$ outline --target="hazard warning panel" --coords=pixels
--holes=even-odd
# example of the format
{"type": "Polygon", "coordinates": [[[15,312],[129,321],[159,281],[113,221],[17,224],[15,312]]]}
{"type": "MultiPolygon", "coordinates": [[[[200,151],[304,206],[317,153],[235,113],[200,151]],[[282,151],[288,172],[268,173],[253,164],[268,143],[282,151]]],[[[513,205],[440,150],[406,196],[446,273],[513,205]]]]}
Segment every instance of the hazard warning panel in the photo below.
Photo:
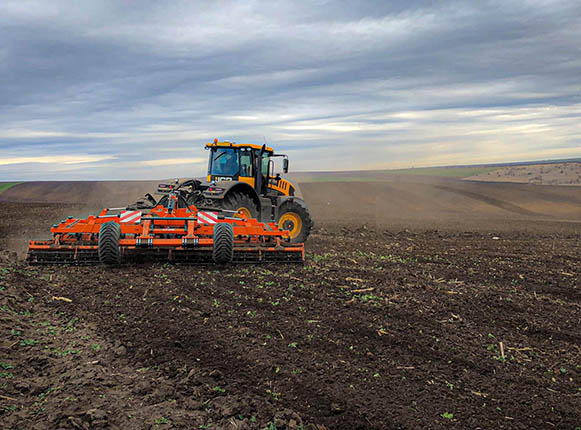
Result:
{"type": "Polygon", "coordinates": [[[120,215],[120,222],[123,223],[140,223],[141,219],[142,213],[141,211],[122,211],[120,215]]]}
{"type": "Polygon", "coordinates": [[[218,221],[218,213],[216,212],[211,212],[199,211],[197,214],[199,222],[205,224],[216,224],[218,221]]]}

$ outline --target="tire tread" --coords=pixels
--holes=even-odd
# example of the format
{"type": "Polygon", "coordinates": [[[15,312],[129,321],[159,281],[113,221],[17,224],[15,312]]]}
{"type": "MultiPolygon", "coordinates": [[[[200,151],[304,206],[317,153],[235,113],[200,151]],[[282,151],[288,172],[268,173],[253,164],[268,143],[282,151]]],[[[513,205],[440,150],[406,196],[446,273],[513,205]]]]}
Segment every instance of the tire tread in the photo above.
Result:
{"type": "Polygon", "coordinates": [[[119,263],[121,255],[119,246],[119,242],[121,235],[121,228],[119,224],[115,222],[108,222],[101,225],[99,232],[98,245],[98,251],[99,261],[103,264],[111,265],[119,263]]]}
{"type": "Polygon", "coordinates": [[[234,245],[234,234],[232,225],[228,223],[218,223],[214,225],[213,232],[213,259],[216,264],[224,264],[231,263],[233,259],[234,245]]]}

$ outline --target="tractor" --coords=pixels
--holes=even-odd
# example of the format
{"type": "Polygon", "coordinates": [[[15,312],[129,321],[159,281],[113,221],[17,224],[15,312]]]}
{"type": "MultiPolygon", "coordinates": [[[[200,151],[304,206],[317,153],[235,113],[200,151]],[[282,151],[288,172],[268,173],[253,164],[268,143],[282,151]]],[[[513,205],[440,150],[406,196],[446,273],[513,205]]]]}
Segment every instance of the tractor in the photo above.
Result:
{"type": "Polygon", "coordinates": [[[296,188],[290,182],[274,172],[274,157],[282,157],[282,172],[288,173],[289,163],[287,155],[275,153],[273,149],[265,145],[241,144],[215,139],[212,143],[207,143],[205,147],[209,152],[207,180],[203,182],[195,179],[180,181],[176,184],[159,184],[158,193],[165,195],[157,201],[150,193],[134,205],[134,209],[152,208],[158,205],[168,206],[167,194],[170,189],[179,192],[177,206],[184,208],[193,205],[204,210],[216,210],[228,211],[235,215],[268,223],[275,222],[279,229],[289,231],[291,243],[304,243],[312,230],[313,224],[304,200],[295,195],[296,188]]]}

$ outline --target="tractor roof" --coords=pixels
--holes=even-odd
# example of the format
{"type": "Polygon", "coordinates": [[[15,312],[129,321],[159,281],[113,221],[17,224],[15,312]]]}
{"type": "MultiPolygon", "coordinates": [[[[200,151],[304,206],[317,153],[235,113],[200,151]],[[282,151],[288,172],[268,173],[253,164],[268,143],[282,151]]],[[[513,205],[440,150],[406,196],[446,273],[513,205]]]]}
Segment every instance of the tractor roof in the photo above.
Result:
{"type": "MultiPolygon", "coordinates": [[[[216,139],[211,143],[207,143],[205,148],[223,147],[244,148],[248,148],[260,150],[262,147],[262,145],[243,143],[240,144],[227,141],[220,142],[216,139]]],[[[265,151],[269,153],[274,153],[274,150],[272,148],[265,146],[265,151]]]]}

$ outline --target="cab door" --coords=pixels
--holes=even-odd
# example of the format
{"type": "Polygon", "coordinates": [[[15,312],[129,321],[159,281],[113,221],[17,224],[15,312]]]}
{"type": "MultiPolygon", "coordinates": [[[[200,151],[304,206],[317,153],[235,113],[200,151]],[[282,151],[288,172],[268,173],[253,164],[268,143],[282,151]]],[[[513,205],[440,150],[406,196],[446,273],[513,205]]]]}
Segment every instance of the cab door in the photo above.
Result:
{"type": "Polygon", "coordinates": [[[259,150],[254,150],[254,163],[256,171],[255,172],[256,185],[255,189],[258,194],[263,196],[266,195],[268,188],[269,162],[270,160],[269,154],[265,152],[264,147],[259,150]]]}
{"type": "Polygon", "coordinates": [[[255,188],[256,181],[254,173],[253,152],[250,148],[240,148],[240,157],[239,161],[240,167],[238,180],[246,183],[255,188]]]}

